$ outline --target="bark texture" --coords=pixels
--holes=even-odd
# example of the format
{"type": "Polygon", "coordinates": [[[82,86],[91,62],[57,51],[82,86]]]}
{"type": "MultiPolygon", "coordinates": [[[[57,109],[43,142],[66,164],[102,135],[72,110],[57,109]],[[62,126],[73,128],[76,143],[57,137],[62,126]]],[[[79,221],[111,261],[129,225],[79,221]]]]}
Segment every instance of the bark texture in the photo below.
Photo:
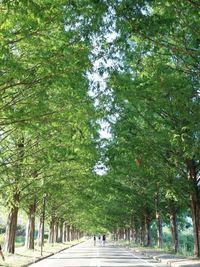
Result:
{"type": "Polygon", "coordinates": [[[71,241],[71,236],[70,225],[67,225],[67,241],[71,241]]]}
{"type": "Polygon", "coordinates": [[[54,240],[57,244],[59,242],[59,238],[58,234],[59,228],[59,222],[57,221],[55,222],[54,233],[54,240]]]}
{"type": "Polygon", "coordinates": [[[145,245],[145,223],[144,219],[142,219],[140,229],[140,243],[141,245],[145,245]]]}
{"type": "Polygon", "coordinates": [[[6,252],[14,254],[15,250],[15,239],[17,226],[18,208],[19,207],[13,207],[10,211],[9,215],[8,216],[6,231],[5,246],[5,250],[6,252]]]}
{"type": "Polygon", "coordinates": [[[194,239],[194,256],[196,257],[200,257],[200,194],[198,184],[197,169],[197,165],[195,161],[196,160],[189,160],[187,161],[188,179],[192,189],[190,193],[190,201],[192,216],[193,225],[194,239]]]}
{"type": "Polygon", "coordinates": [[[158,210],[156,210],[156,216],[157,232],[157,246],[160,248],[164,247],[163,246],[163,238],[162,223],[160,214],[158,210]]]}
{"type": "Polygon", "coordinates": [[[173,241],[172,245],[174,250],[174,252],[178,252],[179,241],[178,240],[178,233],[177,222],[176,213],[175,211],[171,211],[170,216],[171,231],[172,235],[172,243],[173,241]]]}
{"type": "Polygon", "coordinates": [[[163,246],[163,238],[162,221],[161,216],[159,208],[160,204],[159,187],[157,188],[157,192],[155,196],[155,205],[156,217],[157,233],[157,246],[160,248],[164,247],[163,246]]]}
{"type": "Polygon", "coordinates": [[[61,242],[62,244],[63,240],[63,220],[60,220],[59,229],[59,239],[58,237],[59,242],[61,242]]]}
{"type": "Polygon", "coordinates": [[[151,245],[151,220],[148,214],[145,216],[145,222],[146,228],[145,226],[146,230],[146,245],[149,246],[151,245]]]}
{"type": "Polygon", "coordinates": [[[49,231],[48,242],[50,243],[54,243],[54,229],[55,225],[53,224],[55,224],[55,220],[54,217],[52,217],[49,225],[49,231]]]}
{"type": "Polygon", "coordinates": [[[29,249],[34,249],[34,243],[35,227],[35,219],[36,205],[36,201],[33,202],[35,203],[32,203],[29,207],[28,215],[28,219],[26,231],[26,235],[25,246],[29,249]]]}
{"type": "Polygon", "coordinates": [[[38,233],[37,242],[38,246],[41,246],[42,244],[42,235],[43,221],[42,215],[41,214],[39,223],[38,228],[38,233]]]}

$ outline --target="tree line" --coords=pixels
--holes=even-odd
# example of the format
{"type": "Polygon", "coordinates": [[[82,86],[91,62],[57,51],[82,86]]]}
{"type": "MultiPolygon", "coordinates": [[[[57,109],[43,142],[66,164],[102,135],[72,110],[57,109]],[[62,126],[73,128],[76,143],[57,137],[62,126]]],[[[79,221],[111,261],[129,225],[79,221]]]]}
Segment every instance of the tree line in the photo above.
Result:
{"type": "Polygon", "coordinates": [[[110,75],[108,82],[112,98],[105,114],[105,119],[110,123],[111,139],[104,142],[102,156],[108,171],[106,180],[110,185],[110,189],[107,193],[107,205],[105,209],[107,224],[113,226],[112,230],[118,237],[122,237],[127,230],[126,235],[130,236],[130,231],[134,233],[134,239],[144,245],[151,245],[151,227],[154,222],[157,226],[157,246],[162,247],[163,238],[162,231],[163,222],[170,222],[174,252],[178,252],[178,222],[183,218],[192,217],[194,236],[194,255],[200,257],[200,243],[199,228],[200,219],[199,172],[200,168],[199,155],[200,148],[199,137],[200,122],[199,95],[199,57],[200,53],[199,38],[199,4],[195,1],[125,1],[108,1],[112,8],[112,19],[117,35],[111,46],[118,50],[119,58],[121,64],[112,66],[109,71],[110,75]]]}
{"type": "Polygon", "coordinates": [[[93,168],[97,159],[96,144],[95,138],[98,134],[98,126],[96,122],[96,114],[93,104],[93,100],[88,93],[89,82],[86,75],[91,66],[89,55],[90,44],[87,32],[91,27],[89,23],[97,19],[96,13],[90,14],[88,7],[95,8],[92,2],[87,5],[78,6],[74,3],[66,3],[66,1],[1,1],[1,86],[0,93],[1,97],[0,104],[1,115],[0,122],[0,161],[1,169],[0,190],[1,204],[9,210],[6,231],[4,249],[13,254],[15,250],[15,238],[19,209],[23,209],[27,214],[28,220],[25,243],[28,248],[34,249],[35,223],[35,217],[40,218],[38,239],[40,244],[43,244],[44,222],[49,224],[49,242],[60,241],[76,237],[81,235],[82,213],[81,205],[82,197],[94,175],[93,168]]]}
{"type": "Polygon", "coordinates": [[[199,150],[199,27],[199,5],[197,1],[184,0],[168,1],[135,0],[77,1],[2,1],[1,8],[1,96],[0,141],[1,157],[1,203],[9,209],[5,249],[13,254],[18,211],[24,208],[29,219],[26,244],[33,249],[34,224],[35,216],[40,217],[40,233],[43,231],[43,205],[46,200],[45,219],[49,226],[49,241],[61,240],[61,236],[65,236],[69,226],[84,231],[108,230],[115,233],[116,237],[131,236],[133,231],[135,241],[145,245],[151,245],[151,227],[156,221],[158,246],[162,247],[162,231],[163,221],[170,221],[174,251],[178,251],[178,221],[187,216],[192,216],[194,235],[194,255],[200,256],[199,150]],[[93,81],[88,81],[87,73],[93,68],[95,58],[101,61],[111,60],[111,64],[99,65],[95,71],[101,76],[107,74],[107,87],[103,88],[93,81]],[[100,140],[98,120],[103,118],[109,123],[111,135],[110,140],[100,140]],[[95,174],[95,166],[100,159],[108,172],[101,176],[95,174]],[[101,49],[94,53],[94,39],[100,41],[101,49]],[[92,83],[97,94],[93,97],[88,91],[92,83]],[[114,32],[115,36],[111,42],[107,36],[114,32]],[[60,239],[57,235],[60,226],[60,239]]]}

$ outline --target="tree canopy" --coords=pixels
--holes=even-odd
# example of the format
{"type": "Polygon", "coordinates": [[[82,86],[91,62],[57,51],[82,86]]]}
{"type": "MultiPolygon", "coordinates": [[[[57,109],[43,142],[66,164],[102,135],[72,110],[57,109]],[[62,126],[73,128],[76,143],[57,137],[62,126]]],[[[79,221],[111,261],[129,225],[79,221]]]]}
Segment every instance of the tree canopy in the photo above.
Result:
{"type": "Polygon", "coordinates": [[[193,222],[195,245],[194,255],[200,256],[200,211],[199,188],[200,153],[199,64],[200,49],[199,42],[200,6],[197,0],[153,1],[149,0],[63,1],[59,0],[49,1],[1,1],[0,36],[1,40],[0,101],[0,159],[1,169],[0,192],[1,202],[9,211],[6,238],[6,249],[14,254],[14,238],[17,222],[18,209],[23,209],[28,213],[41,218],[42,198],[46,197],[46,209],[45,218],[50,227],[50,237],[55,223],[64,223],[73,228],[90,233],[111,231],[120,235],[129,230],[135,231],[136,240],[141,229],[140,243],[150,245],[150,233],[152,223],[157,222],[159,247],[161,246],[162,222],[171,223],[174,249],[178,250],[177,219],[186,214],[192,217],[193,222]],[[111,137],[105,140],[100,135],[103,125],[108,125],[111,137]],[[97,170],[100,165],[105,169],[99,174],[97,170]]]}

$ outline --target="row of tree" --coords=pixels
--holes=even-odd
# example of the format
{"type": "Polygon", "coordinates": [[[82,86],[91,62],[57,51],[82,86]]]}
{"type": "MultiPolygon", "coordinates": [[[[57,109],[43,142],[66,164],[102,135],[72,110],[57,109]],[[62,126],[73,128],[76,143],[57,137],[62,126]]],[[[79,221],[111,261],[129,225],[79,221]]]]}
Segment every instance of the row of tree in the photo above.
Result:
{"type": "Polygon", "coordinates": [[[1,111],[0,125],[1,201],[9,210],[5,249],[13,254],[18,212],[21,208],[27,212],[29,220],[26,242],[29,248],[33,248],[34,224],[35,216],[40,217],[40,234],[44,229],[44,216],[49,225],[49,241],[60,240],[69,225],[81,231],[98,232],[109,230],[122,237],[125,231],[128,236],[132,230],[142,244],[151,245],[151,226],[154,221],[157,225],[158,246],[162,247],[162,229],[163,221],[171,221],[174,250],[178,249],[177,220],[192,215],[195,244],[194,254],[200,257],[200,238],[199,153],[200,149],[199,89],[199,5],[197,1],[110,0],[102,1],[91,0],[79,1],[2,1],[1,32],[1,97],[0,107],[1,111]],[[111,138],[97,145],[98,137],[98,119],[103,117],[110,123],[111,138]],[[98,153],[108,172],[100,177],[94,173],[95,165],[99,160],[98,153]],[[107,85],[88,80],[87,75],[93,71],[107,79],[107,85]],[[93,86],[96,94],[88,93],[88,89],[93,86]],[[60,224],[60,238],[57,232],[60,224]]]}
{"type": "MultiPolygon", "coordinates": [[[[26,244],[28,248],[34,249],[35,218],[40,217],[39,230],[40,245],[43,241],[44,221],[50,225],[49,242],[62,241],[62,236],[66,241],[66,232],[70,225],[74,229],[80,229],[82,224],[82,214],[86,208],[82,204],[84,196],[87,200],[88,184],[92,183],[94,176],[93,168],[97,160],[96,143],[97,130],[96,115],[93,104],[93,100],[88,93],[89,82],[86,75],[91,66],[89,58],[90,42],[88,35],[91,25],[95,25],[101,12],[95,13],[96,5],[93,1],[80,4],[58,0],[52,1],[1,1],[1,47],[0,51],[1,59],[0,118],[0,169],[1,173],[0,186],[1,205],[5,206],[9,211],[4,248],[7,252],[15,253],[15,236],[19,209],[23,209],[27,213],[28,219],[26,238],[26,244]],[[58,230],[60,226],[60,237],[58,237],[58,230]]],[[[72,230],[72,236],[76,233],[72,230]]]]}
{"type": "Polygon", "coordinates": [[[194,233],[194,255],[200,257],[200,193],[199,189],[200,151],[200,141],[199,76],[200,72],[199,65],[200,48],[199,44],[199,5],[198,1],[136,1],[122,0],[124,1],[108,1],[112,12],[112,22],[117,33],[115,40],[111,45],[118,49],[120,64],[111,66],[109,82],[111,101],[107,107],[105,118],[109,121],[112,138],[103,144],[102,157],[108,171],[103,181],[111,186],[106,195],[104,208],[106,225],[120,236],[125,231],[119,229],[133,229],[136,241],[140,235],[140,242],[145,245],[151,245],[151,225],[156,222],[158,247],[162,247],[162,230],[163,222],[170,222],[174,250],[178,251],[178,223],[188,216],[192,217],[194,233]]]}

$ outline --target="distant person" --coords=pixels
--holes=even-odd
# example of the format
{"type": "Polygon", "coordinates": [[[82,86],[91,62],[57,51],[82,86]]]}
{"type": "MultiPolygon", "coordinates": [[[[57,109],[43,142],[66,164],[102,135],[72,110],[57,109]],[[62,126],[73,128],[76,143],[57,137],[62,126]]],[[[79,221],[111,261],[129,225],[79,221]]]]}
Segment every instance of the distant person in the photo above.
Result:
{"type": "Polygon", "coordinates": [[[101,243],[101,236],[100,235],[98,236],[99,244],[101,243]]]}
{"type": "Polygon", "coordinates": [[[1,244],[0,247],[0,254],[4,262],[5,259],[3,254],[1,244]]]}
{"type": "Polygon", "coordinates": [[[96,236],[94,234],[94,246],[96,246],[96,236]]]}
{"type": "Polygon", "coordinates": [[[106,236],[104,234],[102,237],[103,246],[105,246],[106,236]]]}

